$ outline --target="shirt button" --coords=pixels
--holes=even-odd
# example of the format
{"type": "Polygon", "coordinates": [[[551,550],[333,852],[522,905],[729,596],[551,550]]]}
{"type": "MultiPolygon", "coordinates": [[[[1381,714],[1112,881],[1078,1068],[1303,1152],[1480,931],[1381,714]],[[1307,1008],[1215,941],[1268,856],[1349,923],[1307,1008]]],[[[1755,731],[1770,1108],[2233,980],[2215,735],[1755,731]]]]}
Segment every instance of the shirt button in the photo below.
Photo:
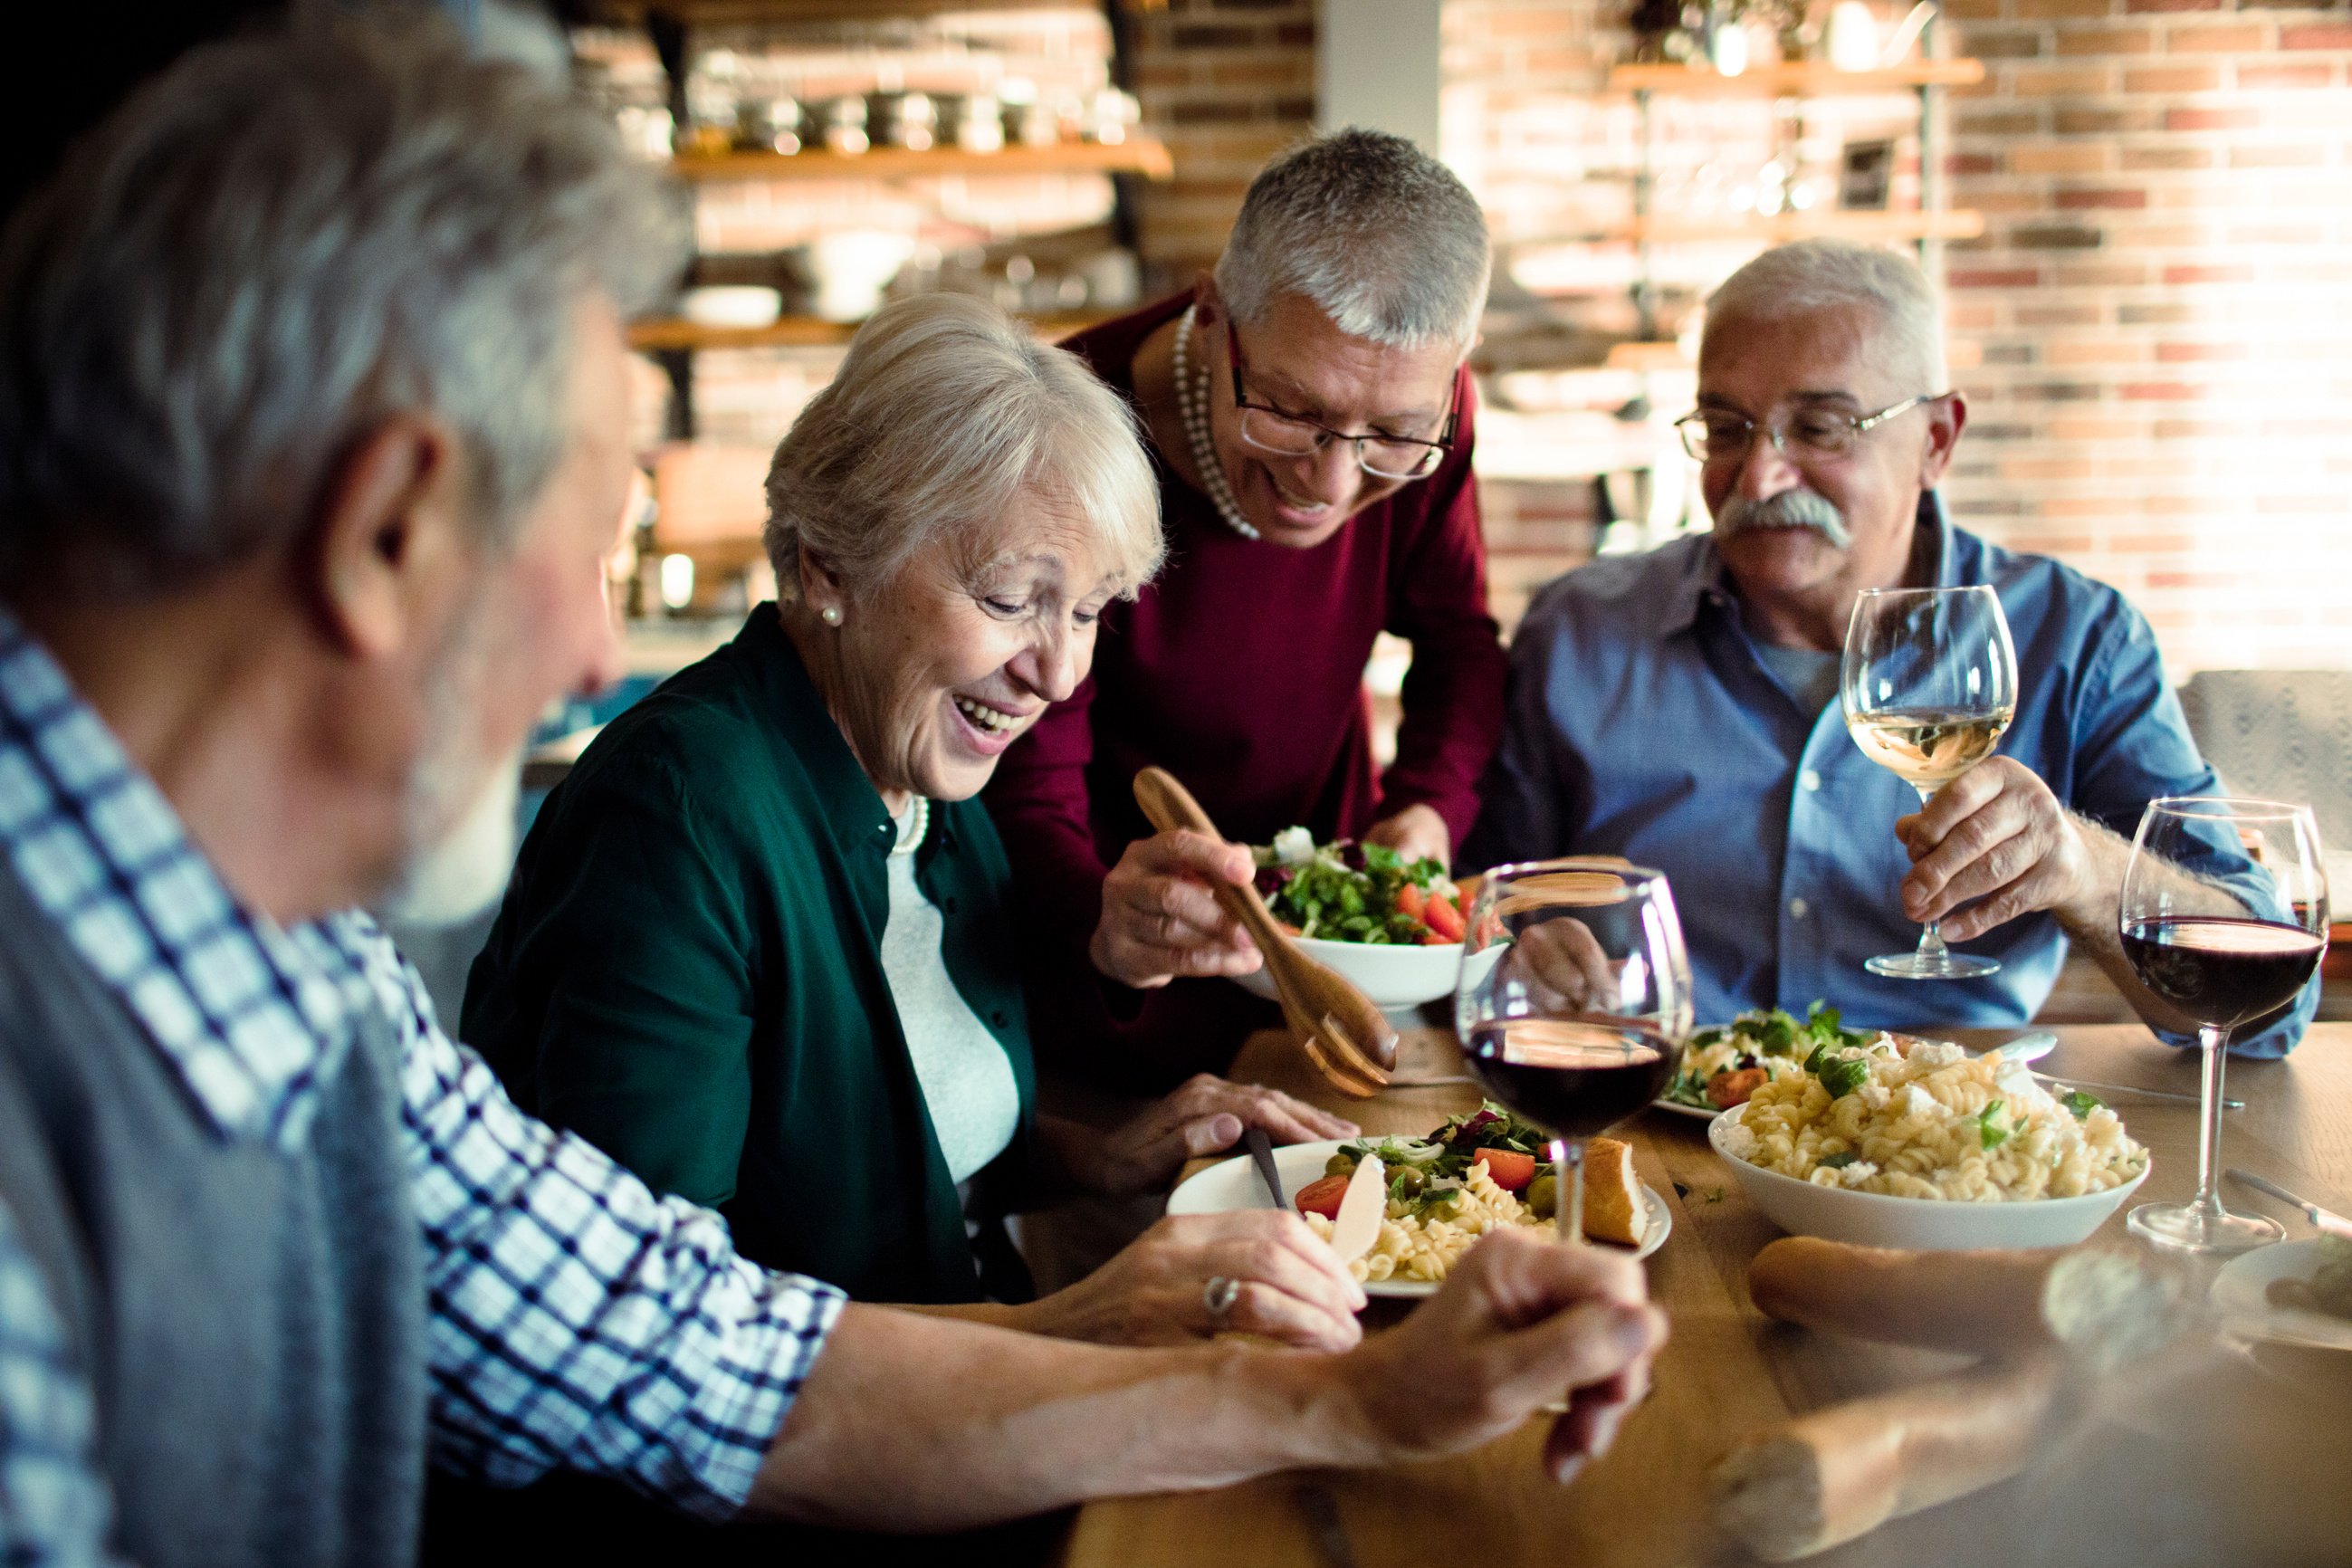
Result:
{"type": "Polygon", "coordinates": [[[991,1023],[999,1029],[1007,1026],[1007,1015],[1002,1011],[993,1011],[991,1015],[991,1023]]]}
{"type": "Polygon", "coordinates": [[[946,913],[952,914],[957,913],[957,900],[951,896],[945,900],[943,907],[946,913]]]}
{"type": "Polygon", "coordinates": [[[1807,768],[1801,773],[1799,779],[1801,788],[1809,793],[1818,792],[1822,787],[1822,776],[1817,770],[1807,768]]]}
{"type": "Polygon", "coordinates": [[[1801,920],[1806,917],[1810,907],[1807,900],[1801,897],[1790,899],[1788,904],[1788,911],[1792,918],[1801,920]]]}

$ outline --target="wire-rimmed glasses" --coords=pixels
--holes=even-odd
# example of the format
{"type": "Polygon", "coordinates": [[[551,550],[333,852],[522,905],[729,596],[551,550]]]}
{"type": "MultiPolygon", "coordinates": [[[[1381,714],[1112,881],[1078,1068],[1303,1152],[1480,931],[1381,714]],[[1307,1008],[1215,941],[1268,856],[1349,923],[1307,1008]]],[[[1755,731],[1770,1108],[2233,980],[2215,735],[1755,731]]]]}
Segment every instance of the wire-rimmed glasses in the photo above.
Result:
{"type": "Polygon", "coordinates": [[[1459,417],[1460,385],[1457,374],[1443,428],[1434,441],[1378,433],[1348,434],[1248,399],[1244,385],[1244,363],[1236,330],[1228,320],[1228,349],[1234,396],[1239,416],[1242,439],[1256,448],[1285,458],[1313,457],[1334,440],[1351,443],[1358,465],[1375,478],[1392,480],[1418,479],[1433,473],[1454,446],[1459,417]]]}
{"type": "Polygon", "coordinates": [[[1674,422],[1686,454],[1703,463],[1737,461],[1745,458],[1760,429],[1780,453],[1794,461],[1804,458],[1830,459],[1843,457],[1869,430],[1912,409],[1951,395],[1918,395],[1868,415],[1852,416],[1834,406],[1803,407],[1783,426],[1766,426],[1724,408],[1700,408],[1674,422]]]}

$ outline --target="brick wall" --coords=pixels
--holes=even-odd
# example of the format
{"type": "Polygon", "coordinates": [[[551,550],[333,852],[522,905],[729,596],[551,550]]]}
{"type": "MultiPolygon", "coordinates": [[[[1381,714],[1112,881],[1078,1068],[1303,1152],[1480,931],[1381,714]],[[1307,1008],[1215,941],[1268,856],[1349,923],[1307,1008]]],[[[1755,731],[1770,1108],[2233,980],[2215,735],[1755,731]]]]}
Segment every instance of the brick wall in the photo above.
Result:
{"type": "Polygon", "coordinates": [[[1174,158],[1175,179],[1139,192],[1139,246],[1150,294],[1181,285],[1216,258],[1250,179],[1275,153],[1312,130],[1315,108],[1315,5],[1312,0],[1171,0],[1166,8],[1132,16],[1133,89],[1142,104],[1144,129],[1166,141],[1174,158]]]}
{"type": "Polygon", "coordinates": [[[1954,201],[1987,211],[1987,236],[1948,255],[1953,330],[1983,344],[1983,363],[1965,375],[1976,416],[1950,493],[1971,523],[2020,546],[2058,554],[2125,589],[2157,624],[2176,678],[2200,667],[2342,666],[2352,662],[2352,16],[2196,0],[1948,0],[1962,48],[1988,60],[1988,82],[1954,102],[1954,201]]]}
{"type": "MultiPolygon", "coordinates": [[[[2176,679],[2200,667],[2352,665],[2352,14],[2193,0],[1947,0],[1954,50],[1987,59],[1989,80],[1951,103],[1953,202],[1987,212],[1986,238],[1948,251],[1952,328],[1975,417],[1948,492],[1969,525],[2018,546],[2053,553],[2126,590],[2158,625],[2176,679]]],[[[1536,289],[1564,277],[1586,294],[1563,305],[1596,331],[1621,330],[1601,284],[1632,268],[1629,247],[1576,242],[1626,210],[1632,107],[1600,91],[1607,65],[1631,44],[1615,0],[1450,0],[1445,10],[1444,153],[1488,204],[1513,271],[1536,289]]],[[[1659,124],[1659,167],[1753,159],[1758,110],[1727,105],[1684,110],[1659,124]]],[[[1702,289],[1743,258],[1719,249],[1674,258],[1681,284],[1702,289]]]]}

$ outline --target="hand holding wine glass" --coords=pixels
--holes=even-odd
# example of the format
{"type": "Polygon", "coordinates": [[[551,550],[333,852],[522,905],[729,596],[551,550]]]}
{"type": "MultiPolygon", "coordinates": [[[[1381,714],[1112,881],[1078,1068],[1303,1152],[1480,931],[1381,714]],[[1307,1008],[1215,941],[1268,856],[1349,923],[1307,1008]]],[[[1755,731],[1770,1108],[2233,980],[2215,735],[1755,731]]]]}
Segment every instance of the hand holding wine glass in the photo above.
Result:
{"type": "Polygon", "coordinates": [[[2266,1217],[2226,1211],[2219,1196],[2221,1113],[2228,1041],[2232,1031],[2285,1005],[2307,984],[2326,949],[2329,918],[2324,865],[2315,816],[2309,805],[2223,797],[2178,797],[2150,802],[2138,826],[2122,888],[2118,918],[2123,952],[2143,985],[2197,1021],[2203,1062],[2198,1192],[2189,1203],[2140,1205],[2128,1215],[2128,1228],[2158,1247],[2191,1253],[2225,1255],[2281,1239],[2284,1228],[2266,1217]]]}
{"type": "Polygon", "coordinates": [[[1570,858],[1496,868],[1486,875],[1471,914],[1455,1015],[1466,1068],[1493,1098],[1548,1133],[1558,1182],[1556,1225],[1563,1244],[1582,1245],[1583,1142],[1654,1100],[1675,1072],[1693,1021],[1689,965],[1672,898],[1664,875],[1612,860],[1570,858]],[[1468,961],[1498,943],[1507,950],[1489,965],[1468,961]]]}
{"type": "MultiPolygon", "coordinates": [[[[1958,588],[1868,590],[1859,595],[1849,625],[1841,671],[1841,698],[1849,731],[1864,755],[1913,784],[1924,806],[1940,788],[1991,755],[2014,716],[2018,682],[2015,652],[1995,590],[1982,585],[1958,588]]],[[[1936,921],[1928,921],[1915,952],[1870,957],[1864,968],[1885,976],[1924,979],[1971,978],[1997,973],[1999,962],[1949,951],[1936,921]]]]}

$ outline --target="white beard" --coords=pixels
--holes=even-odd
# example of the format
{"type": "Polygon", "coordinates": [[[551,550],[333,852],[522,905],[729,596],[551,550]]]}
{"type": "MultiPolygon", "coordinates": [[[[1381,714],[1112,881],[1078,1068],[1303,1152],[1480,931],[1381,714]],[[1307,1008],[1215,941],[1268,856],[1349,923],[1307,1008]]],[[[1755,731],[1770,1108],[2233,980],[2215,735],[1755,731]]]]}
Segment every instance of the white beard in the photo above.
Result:
{"type": "Polygon", "coordinates": [[[494,768],[474,804],[439,841],[412,855],[394,887],[376,903],[376,912],[384,920],[415,926],[458,926],[486,910],[501,895],[510,875],[516,852],[516,821],[521,766],[520,754],[494,768]]]}

